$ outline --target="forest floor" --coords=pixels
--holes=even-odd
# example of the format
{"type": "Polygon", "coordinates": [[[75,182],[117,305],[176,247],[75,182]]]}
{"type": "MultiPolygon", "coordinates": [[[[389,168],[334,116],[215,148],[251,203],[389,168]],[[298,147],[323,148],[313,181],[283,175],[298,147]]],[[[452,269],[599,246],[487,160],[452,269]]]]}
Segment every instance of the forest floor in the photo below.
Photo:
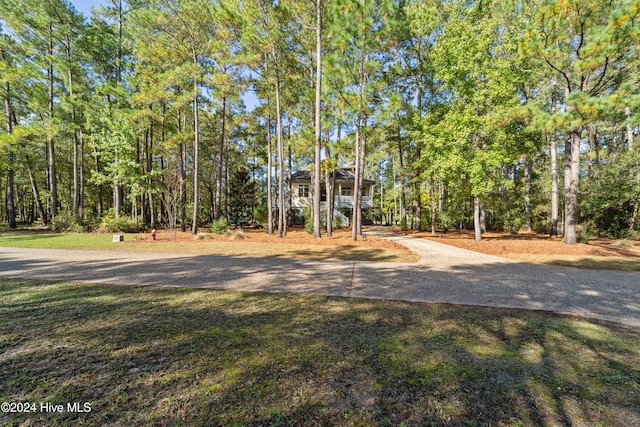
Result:
{"type": "Polygon", "coordinates": [[[446,233],[438,232],[434,235],[429,232],[397,232],[398,234],[422,238],[477,252],[521,261],[553,265],[574,266],[572,267],[640,271],[640,241],[634,240],[602,238],[590,238],[588,243],[579,243],[575,245],[567,245],[563,243],[561,237],[551,238],[548,234],[522,233],[514,235],[504,232],[484,232],[480,242],[475,241],[473,231],[456,231],[446,233]]]}

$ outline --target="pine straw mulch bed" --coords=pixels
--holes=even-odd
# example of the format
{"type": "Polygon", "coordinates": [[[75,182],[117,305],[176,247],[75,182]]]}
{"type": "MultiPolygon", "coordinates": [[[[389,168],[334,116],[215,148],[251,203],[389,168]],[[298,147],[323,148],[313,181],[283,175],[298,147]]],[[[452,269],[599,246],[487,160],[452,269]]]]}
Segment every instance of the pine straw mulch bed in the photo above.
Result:
{"type": "Polygon", "coordinates": [[[568,245],[564,244],[561,237],[552,238],[547,234],[525,233],[514,235],[503,232],[487,232],[482,235],[483,240],[479,242],[475,241],[473,231],[456,230],[446,233],[438,232],[434,235],[430,232],[401,232],[402,234],[426,239],[481,253],[512,259],[529,262],[589,268],[633,270],[640,270],[640,241],[602,238],[593,238],[586,243],[579,243],[575,245],[568,245]]]}
{"type": "Polygon", "coordinates": [[[333,231],[332,237],[327,237],[323,230],[321,239],[316,239],[300,227],[288,228],[285,238],[278,238],[277,228],[271,236],[263,229],[232,229],[224,234],[211,233],[208,229],[201,229],[196,236],[188,232],[165,230],[158,230],[155,242],[149,233],[136,235],[134,239],[124,242],[135,248],[143,250],[172,251],[192,253],[216,253],[232,255],[300,257],[311,258],[333,258],[406,262],[415,262],[418,257],[406,247],[395,242],[374,236],[369,236],[352,241],[350,228],[344,227],[333,231]]]}

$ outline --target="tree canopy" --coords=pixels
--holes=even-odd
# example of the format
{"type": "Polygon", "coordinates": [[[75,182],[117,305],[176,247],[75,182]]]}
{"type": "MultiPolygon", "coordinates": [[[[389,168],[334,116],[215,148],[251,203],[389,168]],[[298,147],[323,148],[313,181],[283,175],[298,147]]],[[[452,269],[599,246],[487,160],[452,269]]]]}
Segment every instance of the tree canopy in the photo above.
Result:
{"type": "Polygon", "coordinates": [[[335,191],[331,173],[342,167],[352,168],[355,177],[352,210],[344,213],[351,219],[353,240],[361,236],[363,223],[378,222],[419,230],[474,229],[477,240],[485,229],[562,233],[567,244],[577,243],[584,232],[638,237],[640,195],[637,138],[640,120],[640,3],[636,0],[605,2],[594,0],[497,1],[377,0],[253,1],[203,0],[106,0],[85,17],[66,0],[0,0],[0,78],[3,107],[0,136],[3,218],[10,227],[39,221],[53,228],[95,228],[124,219],[139,228],[177,225],[193,231],[223,218],[230,223],[261,223],[285,239],[287,227],[293,224],[291,174],[297,170],[312,170],[311,196],[313,237],[322,237],[321,222],[330,234],[334,209],[325,202],[335,191]],[[376,181],[374,195],[362,194],[364,178],[376,181]]]}

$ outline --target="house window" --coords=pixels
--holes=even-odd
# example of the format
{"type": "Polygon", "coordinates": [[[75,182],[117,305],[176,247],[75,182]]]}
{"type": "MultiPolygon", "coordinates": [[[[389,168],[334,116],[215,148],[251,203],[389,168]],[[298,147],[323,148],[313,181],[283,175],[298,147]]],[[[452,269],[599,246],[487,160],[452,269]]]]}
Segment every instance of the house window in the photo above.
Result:
{"type": "Polygon", "coordinates": [[[298,196],[301,197],[309,197],[309,185],[307,184],[301,184],[299,185],[298,186],[298,196]]]}
{"type": "Polygon", "coordinates": [[[341,190],[341,196],[352,196],[352,188],[348,187],[342,187],[341,190]]]}
{"type": "Polygon", "coordinates": [[[369,196],[368,192],[368,188],[364,188],[363,186],[362,191],[362,196],[365,197],[369,196]]]}

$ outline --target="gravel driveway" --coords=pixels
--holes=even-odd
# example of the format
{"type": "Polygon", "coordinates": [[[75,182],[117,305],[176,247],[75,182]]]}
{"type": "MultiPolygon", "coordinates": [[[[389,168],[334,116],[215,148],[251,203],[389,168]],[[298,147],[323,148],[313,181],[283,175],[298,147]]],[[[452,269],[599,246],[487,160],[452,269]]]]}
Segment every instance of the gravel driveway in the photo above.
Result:
{"type": "Polygon", "coordinates": [[[481,254],[430,241],[401,236],[386,235],[384,229],[375,228],[367,232],[385,237],[407,246],[422,257],[417,263],[371,262],[268,257],[252,257],[91,251],[31,249],[0,247],[0,277],[82,281],[131,285],[181,286],[231,290],[302,293],[412,301],[520,308],[551,311],[616,322],[629,326],[640,327],[640,272],[583,270],[571,268],[529,264],[481,254]]]}

